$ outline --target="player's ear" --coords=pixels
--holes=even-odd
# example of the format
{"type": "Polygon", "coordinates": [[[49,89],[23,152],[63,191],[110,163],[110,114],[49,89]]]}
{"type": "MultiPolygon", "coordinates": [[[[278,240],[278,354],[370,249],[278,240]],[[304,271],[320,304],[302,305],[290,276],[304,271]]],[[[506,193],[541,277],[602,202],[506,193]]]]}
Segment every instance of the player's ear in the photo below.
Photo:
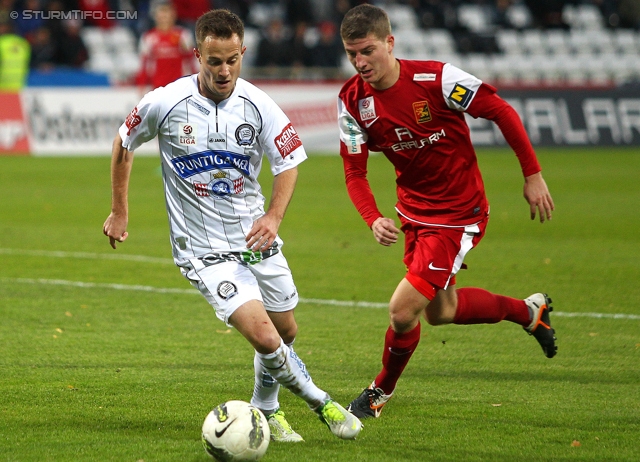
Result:
{"type": "Polygon", "coordinates": [[[386,41],[388,53],[390,53],[393,51],[395,42],[395,39],[393,35],[388,35],[386,41]]]}
{"type": "Polygon", "coordinates": [[[198,60],[200,63],[201,55],[198,49],[196,48],[194,48],[193,51],[194,55],[198,60]]]}
{"type": "Polygon", "coordinates": [[[246,46],[243,45],[241,49],[241,55],[245,55],[244,54],[246,50],[246,46]]]}

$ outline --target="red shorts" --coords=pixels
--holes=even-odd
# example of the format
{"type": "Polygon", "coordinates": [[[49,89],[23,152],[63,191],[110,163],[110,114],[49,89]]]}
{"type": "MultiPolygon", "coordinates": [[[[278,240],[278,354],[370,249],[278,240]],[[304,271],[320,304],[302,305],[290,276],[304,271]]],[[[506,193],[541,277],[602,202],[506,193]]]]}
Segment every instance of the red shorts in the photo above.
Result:
{"type": "Polygon", "coordinates": [[[406,278],[417,290],[431,301],[439,289],[445,289],[450,285],[455,285],[455,275],[461,268],[465,268],[463,261],[468,251],[475,247],[483,237],[488,220],[488,216],[478,223],[464,227],[450,227],[422,225],[400,216],[402,225],[401,229],[405,235],[405,249],[404,262],[408,271],[406,278]]]}

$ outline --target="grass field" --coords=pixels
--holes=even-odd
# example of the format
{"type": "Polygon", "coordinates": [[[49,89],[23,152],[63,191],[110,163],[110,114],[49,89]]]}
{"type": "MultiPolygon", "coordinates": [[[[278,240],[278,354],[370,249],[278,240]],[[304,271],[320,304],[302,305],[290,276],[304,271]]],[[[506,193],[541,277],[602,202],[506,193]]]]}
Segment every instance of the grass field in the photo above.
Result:
{"type": "MultiPolygon", "coordinates": [[[[637,149],[537,150],[556,204],[554,219],[544,225],[529,220],[517,160],[508,150],[478,151],[493,212],[486,239],[467,258],[469,269],[458,276],[458,286],[477,286],[520,298],[546,290],[554,300],[559,350],[555,359],[546,359],[537,343],[514,324],[432,327],[423,322],[423,338],[381,419],[367,422],[357,441],[336,440],[299,399],[283,389],[280,404],[306,443],[295,445],[271,444],[264,461],[639,461],[640,451],[640,154],[637,149]]],[[[253,379],[251,349],[242,338],[219,322],[203,298],[191,290],[170,259],[167,221],[156,157],[135,160],[131,186],[129,239],[114,252],[100,230],[110,208],[109,158],[0,158],[0,461],[208,461],[199,441],[201,421],[215,404],[231,399],[250,399],[253,379]]],[[[377,374],[388,317],[384,305],[403,274],[401,244],[388,248],[378,246],[346,196],[339,157],[313,156],[300,167],[299,185],[280,233],[303,301],[295,311],[301,329],[295,347],[318,384],[345,405],[377,374]]],[[[370,159],[370,178],[382,211],[393,217],[393,172],[385,158],[370,159]]]]}

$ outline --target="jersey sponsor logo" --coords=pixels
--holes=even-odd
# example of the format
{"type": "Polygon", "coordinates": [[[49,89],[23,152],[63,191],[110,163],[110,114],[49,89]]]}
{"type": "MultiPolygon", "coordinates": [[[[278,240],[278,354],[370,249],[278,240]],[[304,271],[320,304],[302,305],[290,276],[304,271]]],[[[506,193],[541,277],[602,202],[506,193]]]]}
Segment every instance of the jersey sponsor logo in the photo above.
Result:
{"type": "Polygon", "coordinates": [[[189,123],[179,123],[179,145],[196,145],[197,130],[197,126],[189,123]]]}
{"type": "Polygon", "coordinates": [[[217,291],[219,297],[226,301],[227,301],[239,293],[235,284],[229,281],[223,281],[218,284],[217,291]]]}
{"type": "Polygon", "coordinates": [[[349,143],[347,147],[349,154],[358,154],[362,153],[360,144],[357,141],[355,126],[353,119],[348,118],[346,124],[348,132],[349,139],[349,143]]]}
{"type": "Polygon", "coordinates": [[[255,133],[256,133],[255,129],[252,125],[248,124],[242,124],[237,127],[235,132],[235,136],[238,146],[250,146],[254,143],[255,137],[255,133]]]}
{"type": "Polygon", "coordinates": [[[197,174],[218,169],[234,169],[239,171],[246,176],[250,176],[250,157],[245,155],[234,153],[227,151],[220,151],[210,150],[182,156],[170,159],[176,173],[182,178],[185,179],[197,174]]]}
{"type": "Polygon", "coordinates": [[[223,135],[217,134],[214,135],[209,137],[208,142],[211,143],[226,143],[226,139],[223,135]]]}
{"type": "Polygon", "coordinates": [[[378,116],[375,111],[375,106],[373,96],[368,97],[358,101],[358,107],[360,115],[361,120],[364,121],[374,119],[378,116]]]}
{"type": "Polygon", "coordinates": [[[134,107],[134,108],[131,112],[127,117],[125,121],[125,124],[128,129],[127,134],[127,136],[130,136],[132,131],[135,127],[141,123],[141,118],[142,117],[138,116],[138,111],[137,107],[134,107]]]}
{"type": "Polygon", "coordinates": [[[472,98],[475,92],[456,82],[453,89],[449,95],[448,99],[466,109],[472,98]]]}
{"type": "Polygon", "coordinates": [[[191,105],[201,112],[206,115],[208,115],[210,114],[210,110],[207,109],[195,101],[191,99],[188,99],[186,103],[191,105]]]}
{"type": "Polygon", "coordinates": [[[429,107],[427,101],[420,101],[418,102],[414,102],[412,106],[417,123],[422,123],[431,122],[432,118],[429,107]]]}
{"type": "Polygon", "coordinates": [[[419,149],[427,145],[430,145],[436,142],[441,138],[446,136],[444,128],[441,131],[433,133],[427,137],[417,140],[403,141],[394,144],[390,147],[396,152],[409,149],[419,149]]]}
{"type": "Polygon", "coordinates": [[[415,73],[413,79],[415,81],[435,81],[436,79],[436,74],[434,73],[415,73]]]}
{"type": "Polygon", "coordinates": [[[294,151],[303,145],[294,127],[290,122],[274,140],[275,144],[283,159],[285,158],[294,151]]]}

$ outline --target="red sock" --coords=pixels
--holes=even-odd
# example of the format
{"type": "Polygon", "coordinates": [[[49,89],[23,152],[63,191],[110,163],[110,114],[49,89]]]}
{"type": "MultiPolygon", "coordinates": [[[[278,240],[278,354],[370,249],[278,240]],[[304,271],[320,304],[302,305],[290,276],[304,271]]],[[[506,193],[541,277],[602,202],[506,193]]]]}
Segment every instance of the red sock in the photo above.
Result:
{"type": "Polygon", "coordinates": [[[390,394],[394,391],[396,384],[419,342],[420,338],[420,322],[414,329],[408,332],[401,334],[394,332],[390,326],[388,329],[385,338],[384,350],[382,360],[383,368],[375,380],[376,387],[381,388],[385,394],[390,394]]]}
{"type": "Polygon", "coordinates": [[[461,288],[456,291],[458,299],[457,311],[453,322],[456,324],[468,324],[495,323],[506,320],[525,326],[529,325],[531,321],[531,317],[528,306],[523,300],[490,293],[484,289],[474,288],[461,288]]]}

